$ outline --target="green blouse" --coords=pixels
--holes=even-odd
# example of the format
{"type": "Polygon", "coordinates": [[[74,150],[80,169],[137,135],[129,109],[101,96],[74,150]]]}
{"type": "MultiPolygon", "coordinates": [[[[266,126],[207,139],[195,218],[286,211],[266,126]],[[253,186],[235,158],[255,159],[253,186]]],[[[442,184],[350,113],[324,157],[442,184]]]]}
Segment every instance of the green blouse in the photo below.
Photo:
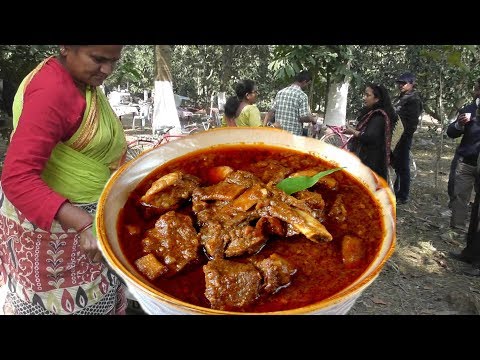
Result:
{"type": "Polygon", "coordinates": [[[262,126],[261,115],[259,110],[256,105],[252,104],[253,105],[246,105],[242,110],[238,117],[237,116],[236,122],[237,126],[249,127],[257,127],[262,126]]]}

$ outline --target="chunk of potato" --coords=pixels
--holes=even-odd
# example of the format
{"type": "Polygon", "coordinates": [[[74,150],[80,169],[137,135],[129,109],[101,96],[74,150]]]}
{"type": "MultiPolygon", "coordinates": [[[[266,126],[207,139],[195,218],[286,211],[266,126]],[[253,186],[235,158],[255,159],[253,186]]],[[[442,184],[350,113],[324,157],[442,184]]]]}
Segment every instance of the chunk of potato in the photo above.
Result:
{"type": "Polygon", "coordinates": [[[152,254],[148,254],[140,258],[135,261],[135,264],[140,272],[145,275],[148,279],[153,280],[157,278],[166,272],[169,269],[164,265],[152,254]]]}
{"type": "Polygon", "coordinates": [[[342,260],[346,267],[353,267],[359,264],[365,256],[365,248],[362,239],[354,236],[345,235],[342,240],[342,244],[341,248],[342,254],[342,260]]]}

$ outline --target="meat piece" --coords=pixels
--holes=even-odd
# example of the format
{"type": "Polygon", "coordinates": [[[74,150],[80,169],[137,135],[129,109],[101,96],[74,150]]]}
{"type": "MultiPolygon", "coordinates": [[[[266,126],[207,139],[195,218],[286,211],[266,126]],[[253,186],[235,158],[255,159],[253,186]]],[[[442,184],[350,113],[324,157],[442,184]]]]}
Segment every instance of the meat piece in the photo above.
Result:
{"type": "Polygon", "coordinates": [[[175,172],[166,175],[155,181],[145,195],[141,197],[140,201],[143,205],[153,207],[161,214],[171,210],[175,210],[186,201],[190,198],[195,188],[197,188],[200,183],[200,179],[192,175],[186,174],[179,172],[175,172]]]}
{"type": "Polygon", "coordinates": [[[282,165],[276,160],[270,161],[261,161],[254,164],[249,167],[249,170],[256,175],[259,179],[265,183],[271,182],[275,184],[279,182],[285,178],[291,171],[290,169],[282,165]]]}
{"type": "Polygon", "coordinates": [[[153,254],[148,254],[140,258],[135,261],[135,264],[138,270],[148,278],[148,279],[153,280],[157,278],[163,274],[168,271],[168,268],[161,263],[153,254]]]}
{"type": "Polygon", "coordinates": [[[228,242],[227,235],[223,230],[223,228],[221,224],[217,222],[211,222],[206,226],[202,227],[199,234],[201,243],[204,247],[207,254],[210,258],[215,259],[223,258],[226,244],[228,242]]]}
{"type": "Polygon", "coordinates": [[[156,180],[142,197],[140,201],[148,203],[152,199],[152,195],[153,195],[169,187],[182,178],[183,173],[179,172],[174,172],[163,176],[156,180]]]}
{"type": "Polygon", "coordinates": [[[268,216],[264,216],[266,217],[261,217],[259,221],[257,222],[256,227],[261,228],[264,233],[270,235],[275,235],[282,236],[282,237],[286,235],[286,230],[284,226],[282,221],[276,218],[268,216]]]}
{"type": "Polygon", "coordinates": [[[208,262],[203,268],[205,276],[205,295],[213,309],[224,310],[235,310],[251,304],[255,302],[259,295],[261,281],[261,277],[259,272],[251,262],[247,264],[221,259],[217,259],[208,262]]]}
{"type": "Polygon", "coordinates": [[[254,184],[251,188],[248,189],[229,204],[222,209],[223,212],[230,211],[242,211],[244,212],[250,209],[260,201],[266,198],[268,193],[266,189],[262,187],[258,184],[254,184]]]}
{"type": "Polygon", "coordinates": [[[258,184],[263,185],[263,184],[260,179],[250,172],[241,170],[239,170],[231,173],[226,177],[225,181],[229,183],[244,186],[245,188],[249,188],[253,186],[254,184],[258,184]]]}
{"type": "Polygon", "coordinates": [[[170,211],[159,218],[156,223],[154,228],[147,230],[146,237],[142,241],[143,249],[145,253],[154,253],[169,268],[169,275],[172,275],[182,270],[186,265],[199,259],[198,252],[200,245],[199,236],[193,226],[192,219],[188,216],[170,211]]]}
{"type": "Polygon", "coordinates": [[[273,184],[269,183],[266,188],[270,191],[270,198],[275,198],[275,199],[284,203],[289,206],[294,207],[312,214],[312,209],[307,205],[305,201],[297,199],[294,196],[288,195],[283,191],[279,189],[275,186],[273,184]]]}
{"type": "Polygon", "coordinates": [[[322,197],[321,194],[314,192],[306,190],[305,190],[294,193],[294,197],[297,199],[303,201],[312,209],[314,209],[323,210],[325,206],[325,202],[322,197]]]}
{"type": "Polygon", "coordinates": [[[342,260],[346,267],[354,267],[358,265],[363,259],[365,255],[366,251],[362,239],[354,236],[345,235],[342,240],[341,248],[342,256],[342,260]]]}
{"type": "Polygon", "coordinates": [[[228,202],[222,201],[209,202],[205,201],[196,201],[192,200],[192,208],[193,212],[197,215],[197,224],[202,227],[210,223],[213,218],[215,218],[216,214],[220,212],[221,208],[222,208],[228,204],[228,202]]]}
{"type": "Polygon", "coordinates": [[[254,227],[249,224],[254,222],[260,217],[257,212],[252,210],[248,212],[241,212],[234,214],[221,213],[212,218],[207,225],[202,227],[200,231],[200,240],[208,254],[212,258],[218,258],[238,256],[242,255],[246,253],[251,254],[258,252],[265,244],[268,239],[262,226],[254,227]]]}
{"type": "Polygon", "coordinates": [[[334,219],[338,222],[343,222],[346,220],[347,216],[347,211],[343,203],[343,195],[338,194],[328,214],[328,216],[332,217],[334,219]]]}
{"type": "Polygon", "coordinates": [[[255,265],[261,272],[263,279],[263,290],[265,293],[272,294],[284,287],[288,286],[291,282],[291,277],[296,273],[297,269],[285,259],[274,253],[264,260],[256,262],[255,265]]]}
{"type": "Polygon", "coordinates": [[[246,187],[240,185],[228,183],[223,181],[219,183],[211,186],[199,188],[195,189],[192,195],[194,201],[210,201],[214,200],[227,201],[231,201],[237,197],[243,192],[245,191],[246,187]]]}
{"type": "Polygon", "coordinates": [[[227,233],[230,240],[225,251],[225,257],[233,257],[242,255],[246,253],[253,254],[261,250],[261,249],[267,242],[268,238],[261,225],[257,222],[257,226],[253,227],[245,223],[239,226],[231,228],[231,230],[227,233]]]}
{"type": "Polygon", "coordinates": [[[333,239],[331,234],[327,230],[323,224],[322,224],[309,213],[299,209],[293,208],[282,202],[275,199],[270,201],[270,205],[258,210],[259,214],[262,216],[270,216],[275,217],[285,222],[293,227],[297,231],[302,234],[310,240],[316,242],[319,240],[330,241],[333,239]]]}

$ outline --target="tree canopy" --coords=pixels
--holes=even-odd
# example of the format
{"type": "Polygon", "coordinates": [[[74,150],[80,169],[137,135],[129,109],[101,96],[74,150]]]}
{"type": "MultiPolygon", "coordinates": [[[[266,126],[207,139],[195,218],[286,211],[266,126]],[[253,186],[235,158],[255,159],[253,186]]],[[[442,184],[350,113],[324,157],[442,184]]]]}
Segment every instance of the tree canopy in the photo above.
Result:
{"type": "MultiPolygon", "coordinates": [[[[479,77],[480,46],[474,45],[267,45],[172,45],[171,64],[173,88],[176,93],[187,96],[200,106],[209,107],[211,96],[222,90],[233,96],[235,83],[241,79],[248,78],[257,82],[260,93],[258,105],[262,111],[268,110],[277,91],[292,82],[294,74],[303,68],[311,71],[314,76],[314,82],[309,94],[312,111],[323,112],[327,101],[328,85],[333,78],[347,76],[351,79],[348,99],[347,116],[352,119],[362,104],[362,93],[367,82],[383,83],[390,91],[392,96],[396,94],[395,79],[400,73],[407,70],[416,74],[419,91],[422,95],[426,113],[439,120],[451,119],[459,107],[471,99],[471,90],[475,79],[479,77]]],[[[144,89],[152,90],[156,71],[154,45],[127,45],[114,73],[105,83],[108,90],[119,86],[124,90],[127,86],[131,92],[141,94],[144,89]]],[[[10,82],[17,86],[28,72],[45,57],[56,54],[57,45],[0,45],[0,78],[10,82]]]]}

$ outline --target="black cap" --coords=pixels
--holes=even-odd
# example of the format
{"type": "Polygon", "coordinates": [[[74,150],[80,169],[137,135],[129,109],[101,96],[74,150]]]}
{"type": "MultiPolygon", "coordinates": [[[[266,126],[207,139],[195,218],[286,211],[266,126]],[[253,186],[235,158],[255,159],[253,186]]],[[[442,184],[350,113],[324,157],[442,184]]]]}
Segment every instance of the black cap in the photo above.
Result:
{"type": "Polygon", "coordinates": [[[416,79],[414,74],[410,72],[406,72],[399,76],[396,80],[396,82],[414,83],[416,79]]]}

